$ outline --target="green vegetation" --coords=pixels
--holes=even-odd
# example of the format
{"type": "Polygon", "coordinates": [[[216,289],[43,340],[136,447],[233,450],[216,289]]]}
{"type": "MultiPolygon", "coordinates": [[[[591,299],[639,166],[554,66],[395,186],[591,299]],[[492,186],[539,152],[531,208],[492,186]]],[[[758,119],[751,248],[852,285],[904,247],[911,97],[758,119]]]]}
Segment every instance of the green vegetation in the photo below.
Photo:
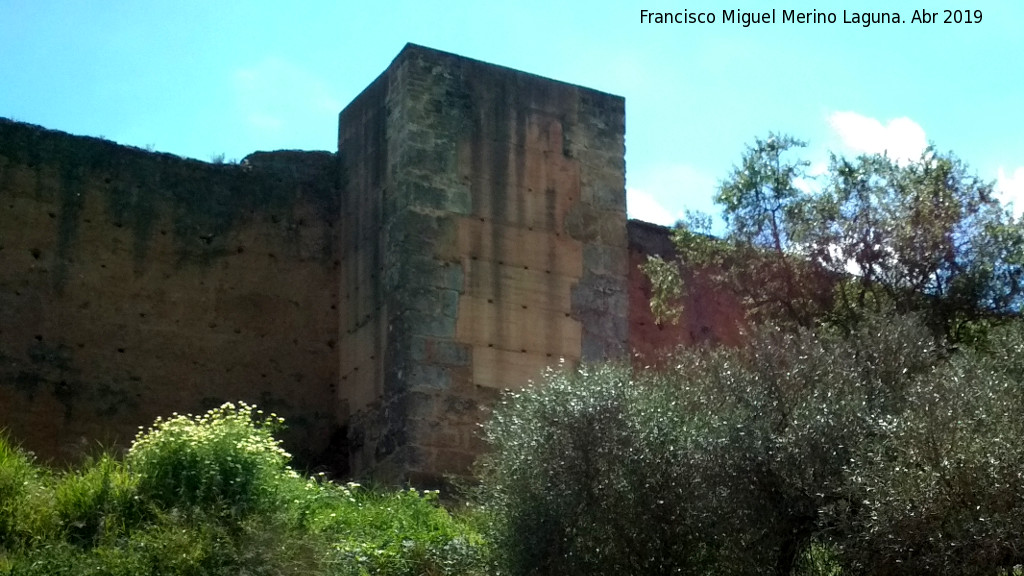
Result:
{"type": "Polygon", "coordinates": [[[365,489],[356,484],[336,485],[319,477],[305,478],[287,467],[289,458],[271,434],[281,425],[275,415],[264,416],[251,406],[227,404],[200,417],[174,416],[141,433],[123,461],[104,453],[76,469],[58,473],[35,465],[29,456],[0,438],[0,575],[119,575],[314,574],[356,576],[368,574],[397,575],[483,575],[485,562],[483,542],[470,520],[454,517],[438,504],[438,493],[412,489],[385,492],[365,489]]]}
{"type": "Polygon", "coordinates": [[[810,192],[806,161],[794,156],[804,143],[789,137],[773,135],[750,146],[731,175],[724,180],[715,198],[727,226],[722,239],[710,238],[710,218],[696,215],[677,227],[674,238],[684,261],[651,260],[645,268],[655,287],[654,310],[662,319],[678,314],[678,299],[687,289],[684,270],[703,269],[717,289],[733,294],[743,302],[755,322],[774,321],[810,328],[823,321],[850,329],[867,313],[919,313],[928,327],[958,343],[982,338],[987,327],[1016,316],[1024,303],[1024,220],[1016,217],[995,198],[992,184],[980,181],[958,157],[928,149],[918,161],[900,164],[883,155],[862,156],[852,160],[833,156],[827,173],[818,179],[820,190],[810,192]]]}
{"type": "Polygon", "coordinates": [[[951,352],[921,321],[903,317],[866,317],[851,335],[834,328],[783,330],[763,326],[750,335],[750,345],[740,349],[696,349],[680,351],[662,372],[639,371],[624,366],[551,373],[544,386],[506,396],[486,430],[494,451],[482,464],[483,498],[494,517],[491,536],[499,562],[513,575],[712,574],[818,575],[845,574],[1001,574],[1024,562],[1024,478],[1024,423],[1024,326],[1014,324],[993,330],[988,351],[967,349],[951,352]]]}

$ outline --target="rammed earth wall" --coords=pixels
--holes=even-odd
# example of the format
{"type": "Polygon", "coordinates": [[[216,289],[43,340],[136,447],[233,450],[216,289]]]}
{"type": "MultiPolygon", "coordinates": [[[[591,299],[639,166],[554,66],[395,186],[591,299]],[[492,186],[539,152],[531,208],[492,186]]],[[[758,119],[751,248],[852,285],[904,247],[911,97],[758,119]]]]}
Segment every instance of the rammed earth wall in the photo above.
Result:
{"type": "Polygon", "coordinates": [[[240,164],[213,165],[0,120],[0,426],[41,456],[65,459],[95,448],[96,442],[124,444],[156,416],[201,411],[227,400],[247,399],[289,417],[288,441],[301,458],[319,456],[326,448],[336,421],[332,389],[337,384],[337,237],[339,174],[336,155],[320,152],[255,153],[240,164]]]}
{"type": "Polygon", "coordinates": [[[628,281],[629,287],[629,347],[634,356],[634,363],[646,366],[659,366],[677,346],[689,346],[711,343],[736,346],[742,342],[740,327],[745,323],[745,315],[741,304],[734,295],[715,290],[705,271],[690,271],[691,276],[687,278],[688,288],[684,300],[679,303],[684,312],[676,322],[656,322],[649,305],[652,294],[651,284],[639,267],[652,255],[673,260],[677,255],[671,239],[671,230],[667,227],[631,219],[627,224],[629,253],[628,281]]]}
{"type": "Polygon", "coordinates": [[[288,418],[287,446],[305,463],[325,465],[338,474],[371,475],[386,481],[436,482],[445,474],[465,474],[482,448],[478,426],[501,389],[523,387],[549,366],[624,357],[630,348],[652,353],[678,342],[723,338],[703,316],[666,332],[650,326],[646,312],[647,285],[635,268],[646,254],[663,251],[667,230],[626,221],[623,98],[411,45],[340,115],[339,152],[257,152],[238,164],[206,164],[0,119],[0,426],[44,458],[73,459],[95,441],[126,445],[138,427],[173,412],[199,412],[228,400],[248,400],[288,418]]]}

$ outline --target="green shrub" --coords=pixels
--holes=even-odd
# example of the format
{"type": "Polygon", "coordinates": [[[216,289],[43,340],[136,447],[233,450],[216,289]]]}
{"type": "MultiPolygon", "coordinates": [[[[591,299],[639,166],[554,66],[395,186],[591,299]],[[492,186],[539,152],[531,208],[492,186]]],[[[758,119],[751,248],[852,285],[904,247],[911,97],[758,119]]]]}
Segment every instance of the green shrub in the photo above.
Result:
{"type": "Polygon", "coordinates": [[[843,576],[843,571],[835,547],[814,542],[807,547],[799,559],[793,572],[794,576],[843,576]]]}
{"type": "Polygon", "coordinates": [[[843,514],[862,514],[851,502],[849,463],[866,443],[888,433],[879,423],[913,405],[916,381],[943,362],[944,353],[924,327],[913,319],[866,319],[852,335],[827,330],[786,332],[765,327],[751,334],[748,347],[733,350],[693,349],[680,351],[660,373],[642,372],[623,367],[584,368],[574,373],[550,373],[542,386],[507,395],[484,430],[494,453],[482,462],[483,500],[496,516],[494,546],[510,574],[813,574],[834,573],[844,530],[854,529],[843,514]]]}
{"type": "Polygon", "coordinates": [[[178,508],[185,510],[217,510],[236,515],[243,515],[272,505],[282,482],[298,477],[287,466],[290,457],[272,435],[284,421],[274,415],[264,417],[261,411],[243,403],[227,403],[198,417],[175,415],[168,420],[158,419],[149,430],[140,432],[127,456],[127,463],[137,478],[139,495],[145,500],[163,509],[178,508]]]}
{"type": "Polygon", "coordinates": [[[484,502],[494,515],[493,548],[510,574],[562,574],[569,575],[699,573],[711,552],[699,539],[703,519],[696,509],[692,458],[709,423],[682,420],[674,390],[655,379],[638,380],[628,367],[608,366],[572,372],[548,372],[541,387],[505,395],[485,429],[493,454],[481,463],[484,502]]]}
{"type": "Polygon", "coordinates": [[[732,376],[716,387],[731,391],[739,403],[751,407],[733,426],[752,429],[762,441],[752,445],[728,439],[718,464],[729,473],[724,482],[732,496],[719,513],[727,518],[742,518],[742,522],[728,524],[730,555],[746,559],[745,572],[752,573],[756,564],[765,563],[779,573],[790,574],[812,545],[829,546],[840,527],[821,511],[850,508],[848,463],[865,443],[887,432],[878,423],[906,410],[916,379],[943,363],[944,353],[930,331],[915,317],[865,317],[851,334],[825,328],[793,332],[762,328],[753,335],[748,349],[737,351],[744,369],[731,371],[732,376]]]}
{"type": "Polygon", "coordinates": [[[846,518],[853,521],[843,542],[843,559],[848,566],[890,574],[997,574],[1024,563],[1020,538],[1024,528],[1024,426],[1024,385],[1020,371],[1022,348],[1019,325],[996,329],[991,339],[1000,345],[986,353],[966,349],[953,356],[948,363],[917,380],[908,395],[910,399],[904,412],[879,422],[884,432],[873,437],[849,463],[850,501],[860,503],[864,511],[846,518]]]}
{"type": "Polygon", "coordinates": [[[5,551],[19,550],[35,541],[49,536],[56,528],[56,519],[53,513],[53,506],[49,475],[35,465],[30,455],[11,444],[4,434],[0,434],[0,558],[5,551]]]}

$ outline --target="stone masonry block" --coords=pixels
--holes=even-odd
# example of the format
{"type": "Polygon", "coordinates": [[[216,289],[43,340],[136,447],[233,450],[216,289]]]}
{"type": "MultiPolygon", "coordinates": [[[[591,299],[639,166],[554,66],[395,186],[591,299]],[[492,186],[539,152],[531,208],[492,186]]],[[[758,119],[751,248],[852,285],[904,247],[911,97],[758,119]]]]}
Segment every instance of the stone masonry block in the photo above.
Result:
{"type": "Polygon", "coordinates": [[[504,265],[521,266],[526,268],[570,276],[580,276],[583,269],[582,244],[564,235],[552,234],[546,232],[526,229],[467,218],[459,220],[457,254],[504,265]]]}
{"type": "Polygon", "coordinates": [[[586,244],[583,249],[583,261],[585,269],[592,274],[601,275],[607,275],[621,279],[622,285],[625,286],[625,276],[628,271],[628,253],[625,247],[611,246],[599,244],[586,244]]]}
{"type": "Polygon", "coordinates": [[[456,332],[456,318],[451,316],[436,315],[419,311],[411,311],[405,314],[405,325],[411,334],[436,337],[447,338],[453,337],[456,332]]]}
{"type": "Polygon", "coordinates": [[[471,357],[471,350],[469,346],[451,340],[414,336],[411,340],[411,354],[414,361],[434,364],[444,366],[461,367],[470,365],[471,357]]]}
{"type": "Polygon", "coordinates": [[[460,341],[475,345],[536,353],[550,353],[557,356],[575,356],[578,352],[582,328],[578,321],[566,314],[558,315],[542,310],[524,310],[518,305],[500,302],[492,302],[469,296],[460,298],[460,306],[455,337],[460,341]]]}
{"type": "Polygon", "coordinates": [[[523,310],[543,310],[555,313],[566,313],[571,311],[571,293],[579,278],[550,272],[540,269],[511,265],[502,265],[484,260],[474,260],[467,258],[465,262],[466,272],[466,294],[474,297],[491,301],[499,301],[521,306],[523,310]]]}
{"type": "Polygon", "coordinates": [[[583,242],[626,248],[627,244],[627,236],[625,230],[625,215],[622,211],[606,210],[600,209],[588,204],[577,204],[568,214],[565,219],[565,231],[574,238],[583,242]]]}
{"type": "Polygon", "coordinates": [[[397,193],[398,197],[405,198],[404,206],[420,209],[433,210],[463,214],[471,213],[471,202],[468,188],[464,186],[454,188],[429,185],[417,180],[407,180],[399,184],[397,193]]]}
{"type": "Polygon", "coordinates": [[[447,368],[430,364],[421,363],[413,366],[408,376],[409,382],[409,389],[415,391],[432,390],[444,390],[450,388],[451,384],[451,380],[449,372],[447,368]]]}

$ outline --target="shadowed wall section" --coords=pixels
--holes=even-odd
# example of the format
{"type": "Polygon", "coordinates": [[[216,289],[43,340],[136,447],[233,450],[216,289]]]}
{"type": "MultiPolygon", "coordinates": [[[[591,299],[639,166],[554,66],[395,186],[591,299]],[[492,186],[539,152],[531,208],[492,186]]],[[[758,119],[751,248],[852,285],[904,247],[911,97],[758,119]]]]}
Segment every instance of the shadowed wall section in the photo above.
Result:
{"type": "Polygon", "coordinates": [[[73,459],[103,443],[124,445],[157,416],[202,411],[228,400],[247,400],[289,418],[288,445],[304,463],[319,459],[325,450],[336,420],[332,399],[337,379],[337,273],[335,262],[339,175],[335,155],[324,152],[255,153],[240,164],[209,164],[0,120],[0,426],[43,458],[73,459]]]}

